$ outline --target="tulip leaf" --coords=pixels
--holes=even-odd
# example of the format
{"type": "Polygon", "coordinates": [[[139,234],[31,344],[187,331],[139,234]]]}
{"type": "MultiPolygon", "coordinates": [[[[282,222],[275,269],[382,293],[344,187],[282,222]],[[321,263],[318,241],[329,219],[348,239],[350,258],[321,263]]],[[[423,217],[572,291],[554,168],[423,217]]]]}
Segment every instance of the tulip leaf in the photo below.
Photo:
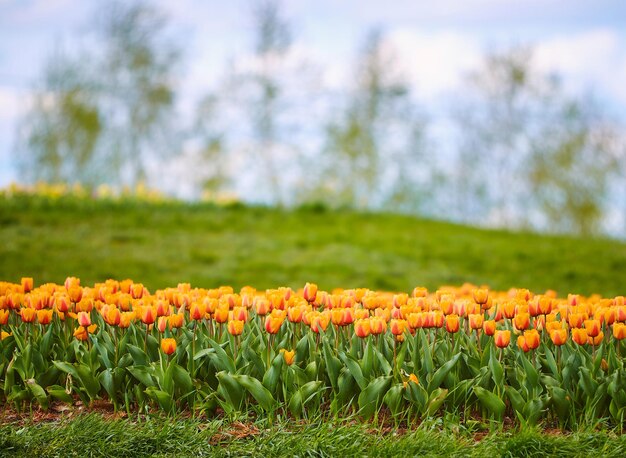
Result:
{"type": "Polygon", "coordinates": [[[445,400],[449,391],[447,389],[437,388],[430,395],[428,399],[428,403],[427,408],[425,412],[427,416],[431,416],[435,414],[439,409],[445,400]]]}
{"type": "Polygon", "coordinates": [[[473,390],[476,395],[483,406],[492,414],[497,418],[502,418],[503,415],[506,408],[506,406],[502,400],[494,393],[487,390],[479,386],[474,386],[473,390]]]}
{"type": "Polygon", "coordinates": [[[153,371],[152,368],[145,366],[134,366],[126,368],[136,379],[146,387],[150,387],[155,386],[155,383],[152,374],[153,371]]]}
{"type": "Polygon", "coordinates": [[[361,367],[357,361],[349,354],[344,353],[340,351],[339,356],[362,391],[367,387],[367,381],[364,376],[361,367]]]}
{"type": "Polygon", "coordinates": [[[275,409],[277,402],[267,388],[257,379],[244,375],[235,375],[232,377],[252,395],[261,407],[261,408],[267,412],[271,412],[275,409]]]}
{"type": "Polygon", "coordinates": [[[174,403],[173,399],[171,395],[165,392],[154,387],[147,387],[145,392],[153,401],[157,402],[161,409],[167,412],[173,412],[174,403]]]}
{"type": "Polygon", "coordinates": [[[402,413],[403,409],[402,403],[403,399],[402,395],[404,390],[402,382],[394,385],[388,390],[383,399],[383,401],[390,410],[392,415],[396,416],[401,413],[402,413]]]}
{"type": "Polygon", "coordinates": [[[54,398],[68,404],[73,404],[74,400],[70,394],[66,392],[65,388],[58,385],[53,385],[46,389],[49,394],[54,398]]]}
{"type": "Polygon", "coordinates": [[[47,410],[49,405],[48,396],[44,389],[33,379],[31,379],[26,382],[26,385],[33,395],[37,400],[40,406],[45,410],[47,410]]]}
{"type": "Polygon", "coordinates": [[[271,365],[264,375],[262,384],[273,394],[275,395],[278,384],[280,377],[282,367],[284,362],[284,358],[281,352],[275,356],[275,357],[271,365]]]}
{"type": "Polygon", "coordinates": [[[234,377],[234,376],[223,371],[216,374],[218,381],[219,381],[218,392],[226,402],[226,406],[234,411],[240,411],[242,406],[244,392],[243,388],[234,377]]]}
{"type": "Polygon", "coordinates": [[[392,377],[388,376],[380,376],[370,382],[366,388],[361,393],[358,398],[359,412],[364,418],[370,418],[378,410],[391,382],[392,377]]]}
{"type": "Polygon", "coordinates": [[[209,338],[208,341],[211,346],[215,351],[215,358],[212,359],[217,368],[231,373],[235,373],[236,369],[233,361],[231,357],[227,355],[227,354],[220,344],[209,338]]]}
{"type": "Polygon", "coordinates": [[[448,361],[437,370],[428,384],[428,388],[427,389],[428,393],[432,393],[435,389],[440,387],[448,373],[450,372],[457,363],[460,357],[460,353],[457,353],[452,359],[448,361]]]}

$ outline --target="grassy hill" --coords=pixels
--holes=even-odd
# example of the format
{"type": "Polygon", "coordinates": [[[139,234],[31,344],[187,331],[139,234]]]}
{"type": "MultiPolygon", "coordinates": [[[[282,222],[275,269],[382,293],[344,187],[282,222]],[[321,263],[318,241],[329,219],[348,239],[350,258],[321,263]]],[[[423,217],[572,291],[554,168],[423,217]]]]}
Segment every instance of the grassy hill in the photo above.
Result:
{"type": "Polygon", "coordinates": [[[244,206],[219,207],[206,204],[161,203],[95,201],[64,198],[54,201],[38,197],[22,197],[0,200],[0,280],[18,280],[22,276],[34,276],[36,282],[62,282],[67,275],[79,276],[87,284],[110,278],[132,278],[153,289],[188,281],[195,286],[208,287],[229,284],[236,288],[249,284],[262,289],[282,285],[297,287],[308,281],[317,282],[321,288],[365,286],[378,289],[407,291],[418,284],[433,288],[446,284],[460,284],[467,281],[500,289],[519,286],[538,292],[552,288],[562,293],[617,295],[626,293],[626,244],[606,239],[594,240],[486,230],[398,215],[322,211],[313,209],[292,211],[244,206]]]}

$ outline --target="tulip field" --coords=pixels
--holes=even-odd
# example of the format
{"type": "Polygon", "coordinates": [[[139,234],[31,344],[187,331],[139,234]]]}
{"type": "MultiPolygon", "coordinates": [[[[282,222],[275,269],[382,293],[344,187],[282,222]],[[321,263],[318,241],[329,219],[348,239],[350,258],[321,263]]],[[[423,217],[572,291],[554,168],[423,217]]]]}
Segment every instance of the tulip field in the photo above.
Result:
{"type": "Polygon", "coordinates": [[[626,305],[623,297],[606,298],[571,295],[561,299],[553,293],[533,294],[525,288],[499,292],[467,285],[458,288],[444,287],[432,292],[418,286],[409,293],[392,293],[360,289],[322,291],[309,282],[300,291],[285,287],[260,291],[248,286],[236,292],[230,286],[211,289],[192,288],[189,284],[153,291],[132,280],[108,280],[88,286],[69,276],[64,283],[35,285],[32,278],[22,278],[19,283],[0,282],[0,327],[2,335],[0,375],[3,402],[19,410],[49,407],[52,402],[88,405],[104,398],[117,411],[161,412],[170,416],[184,411],[209,416],[253,412],[258,415],[306,418],[325,413],[369,419],[383,416],[396,423],[417,424],[425,419],[453,412],[463,418],[501,421],[506,417],[527,425],[543,421],[566,428],[605,419],[622,428],[626,413],[626,369],[624,365],[626,330],[626,305]]]}
{"type": "Polygon", "coordinates": [[[159,200],[158,196],[93,197],[82,191],[45,190],[33,194],[11,189],[0,197],[0,456],[284,456],[383,456],[625,456],[624,426],[626,407],[626,309],[622,280],[626,271],[626,245],[617,241],[489,231],[402,216],[336,212],[320,209],[276,210],[228,204],[186,204],[159,200]]]}

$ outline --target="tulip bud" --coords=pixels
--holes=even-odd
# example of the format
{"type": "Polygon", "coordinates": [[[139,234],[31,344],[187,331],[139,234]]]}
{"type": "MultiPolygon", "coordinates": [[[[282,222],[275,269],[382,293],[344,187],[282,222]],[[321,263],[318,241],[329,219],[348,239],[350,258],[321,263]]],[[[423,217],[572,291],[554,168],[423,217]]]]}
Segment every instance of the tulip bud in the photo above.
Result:
{"type": "Polygon", "coordinates": [[[460,325],[460,321],[458,315],[450,314],[452,315],[447,315],[445,319],[445,323],[447,332],[451,333],[455,333],[459,331],[460,325]]]}
{"type": "Polygon", "coordinates": [[[522,331],[528,329],[530,325],[530,315],[527,313],[517,313],[514,318],[514,322],[515,328],[522,331]]]}
{"type": "Polygon", "coordinates": [[[478,330],[482,328],[483,327],[484,317],[482,314],[470,314],[469,317],[469,324],[470,328],[474,330],[478,330]]]}
{"type": "Polygon", "coordinates": [[[24,277],[22,278],[21,279],[21,285],[23,289],[23,292],[26,293],[30,292],[33,288],[34,284],[33,278],[31,277],[24,277]]]}
{"type": "Polygon", "coordinates": [[[242,334],[244,325],[244,321],[240,320],[233,320],[228,322],[228,331],[231,335],[236,336],[242,334]]]}
{"type": "Polygon", "coordinates": [[[54,310],[48,309],[37,310],[37,319],[38,323],[42,325],[46,325],[50,323],[52,319],[53,311],[54,310]]]}
{"type": "Polygon", "coordinates": [[[473,294],[474,301],[478,304],[483,304],[487,303],[489,295],[489,293],[487,289],[483,288],[476,288],[478,289],[474,289],[473,294]]]}
{"type": "Polygon", "coordinates": [[[279,350],[281,351],[279,352],[283,354],[283,357],[285,362],[288,366],[292,365],[295,359],[295,351],[293,350],[289,351],[284,349],[279,350]]]}
{"type": "Polygon", "coordinates": [[[495,334],[496,330],[496,321],[494,320],[487,320],[489,321],[484,321],[483,328],[484,333],[488,336],[492,336],[495,334]]]}
{"type": "Polygon", "coordinates": [[[368,319],[360,319],[354,322],[354,330],[356,335],[360,338],[364,338],[370,335],[370,320],[368,319]]]}
{"type": "Polygon", "coordinates": [[[161,348],[164,353],[169,356],[169,355],[173,354],[176,350],[177,346],[176,340],[173,338],[163,338],[161,341],[161,348]]]}
{"type": "Polygon", "coordinates": [[[316,284],[310,283],[306,283],[303,290],[303,296],[306,301],[310,303],[315,301],[317,295],[318,287],[316,284]]]}
{"type": "Polygon", "coordinates": [[[584,345],[588,343],[588,339],[589,337],[587,333],[587,330],[583,328],[572,328],[572,340],[579,345],[584,345]]]}
{"type": "Polygon", "coordinates": [[[567,330],[562,328],[560,329],[551,330],[549,334],[552,341],[556,346],[560,346],[566,343],[568,335],[567,330]]]}
{"type": "Polygon", "coordinates": [[[599,320],[595,319],[591,319],[589,320],[585,320],[584,322],[584,326],[587,331],[588,336],[591,337],[596,337],[601,331],[601,325],[599,320]]]}
{"type": "Polygon", "coordinates": [[[84,327],[88,327],[91,323],[91,318],[89,313],[85,312],[79,312],[77,317],[78,323],[80,326],[84,327]]]}
{"type": "Polygon", "coordinates": [[[508,330],[500,330],[495,332],[494,337],[495,345],[499,348],[504,348],[508,346],[510,342],[511,334],[512,333],[508,330]]]}

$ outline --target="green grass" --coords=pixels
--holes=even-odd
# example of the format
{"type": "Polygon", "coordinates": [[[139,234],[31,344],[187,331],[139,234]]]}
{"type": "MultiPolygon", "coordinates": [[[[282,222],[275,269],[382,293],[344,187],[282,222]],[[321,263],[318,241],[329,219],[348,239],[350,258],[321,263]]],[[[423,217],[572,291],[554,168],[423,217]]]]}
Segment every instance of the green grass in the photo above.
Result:
{"type": "Polygon", "coordinates": [[[587,239],[485,230],[397,215],[307,210],[293,211],[243,206],[221,207],[206,205],[121,203],[83,201],[67,198],[54,202],[39,198],[20,197],[12,200],[0,199],[0,279],[18,281],[21,276],[34,276],[36,282],[62,282],[67,275],[79,276],[86,285],[109,278],[132,278],[152,289],[189,282],[202,288],[228,284],[238,288],[245,285],[267,288],[283,285],[298,287],[309,281],[317,282],[323,290],[338,287],[366,287],[385,290],[408,291],[418,284],[433,289],[444,284],[483,283],[495,288],[526,287],[539,293],[551,288],[562,294],[570,292],[585,294],[597,293],[609,296],[626,293],[623,282],[626,272],[626,244],[606,239],[587,239]]]}
{"type": "Polygon", "coordinates": [[[626,437],[607,432],[582,432],[570,434],[547,434],[532,430],[520,432],[505,432],[476,436],[471,432],[455,432],[437,427],[421,427],[413,432],[381,431],[368,426],[344,423],[318,422],[302,425],[280,422],[271,425],[259,423],[253,433],[239,437],[242,426],[219,421],[181,420],[154,418],[140,421],[104,419],[95,413],[57,422],[27,423],[21,426],[7,425],[0,426],[0,455],[5,456],[61,456],[65,457],[118,456],[296,456],[300,457],[349,456],[383,457],[388,456],[426,456],[475,457],[494,456],[512,457],[521,456],[589,456],[620,457],[626,455],[626,437]]]}

